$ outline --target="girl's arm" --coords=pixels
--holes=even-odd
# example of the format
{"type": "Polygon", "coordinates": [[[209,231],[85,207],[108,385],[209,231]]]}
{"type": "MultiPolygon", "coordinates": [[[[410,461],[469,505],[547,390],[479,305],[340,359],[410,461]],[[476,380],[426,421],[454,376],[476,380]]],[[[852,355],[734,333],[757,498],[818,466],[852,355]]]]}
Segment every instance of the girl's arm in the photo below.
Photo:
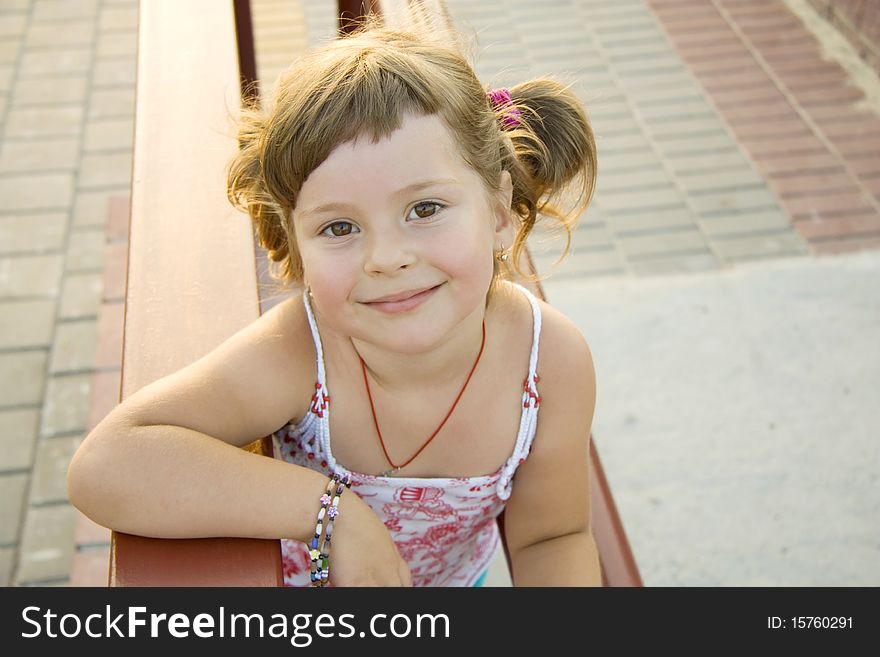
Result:
{"type": "Polygon", "coordinates": [[[538,416],[538,426],[532,449],[526,461],[517,468],[512,493],[505,510],[505,534],[512,567],[513,581],[516,586],[601,586],[601,574],[598,555],[590,524],[589,439],[596,398],[595,372],[589,347],[577,327],[557,310],[541,302],[543,322],[539,360],[541,405],[538,416]]]}
{"type": "MultiPolygon", "coordinates": [[[[309,333],[301,303],[296,299],[284,302],[195,363],[136,392],[116,408],[87,436],[70,463],[67,481],[70,501],[94,521],[117,531],[158,538],[234,537],[311,539],[327,478],[312,470],[238,449],[271,433],[303,413],[313,392],[315,356],[309,333]]],[[[339,586],[411,586],[411,575],[380,518],[352,491],[339,498],[340,519],[335,523],[332,584],[339,586]]]]}
{"type": "Polygon", "coordinates": [[[298,320],[294,299],[280,304],[198,361],[139,390],[114,409],[86,438],[75,454],[68,471],[68,491],[71,502],[98,523],[119,531],[153,537],[205,537],[209,536],[304,537],[309,534],[312,511],[306,504],[286,505],[287,513],[280,515],[268,500],[319,500],[325,477],[312,471],[250,453],[238,448],[273,432],[297,415],[310,396],[306,381],[315,367],[307,368],[309,351],[294,340],[298,320]]]}

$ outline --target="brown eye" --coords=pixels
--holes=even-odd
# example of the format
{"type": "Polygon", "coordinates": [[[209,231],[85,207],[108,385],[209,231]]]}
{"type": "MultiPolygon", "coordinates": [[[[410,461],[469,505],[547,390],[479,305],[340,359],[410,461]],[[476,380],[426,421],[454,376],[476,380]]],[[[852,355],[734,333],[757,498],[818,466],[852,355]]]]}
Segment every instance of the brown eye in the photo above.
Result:
{"type": "Polygon", "coordinates": [[[335,222],[327,226],[321,233],[331,237],[342,237],[350,235],[353,231],[353,225],[348,222],[341,221],[339,222],[335,222]]]}
{"type": "Polygon", "coordinates": [[[424,219],[429,218],[437,214],[438,210],[441,208],[440,204],[433,202],[421,202],[414,206],[413,209],[418,218],[424,219]]]}

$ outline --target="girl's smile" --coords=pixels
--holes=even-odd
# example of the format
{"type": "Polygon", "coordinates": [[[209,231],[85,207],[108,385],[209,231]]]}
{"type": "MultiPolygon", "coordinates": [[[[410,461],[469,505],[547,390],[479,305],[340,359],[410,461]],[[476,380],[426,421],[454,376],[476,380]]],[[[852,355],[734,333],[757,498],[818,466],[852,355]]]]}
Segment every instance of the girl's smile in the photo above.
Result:
{"type": "Polygon", "coordinates": [[[419,307],[432,296],[444,284],[424,288],[411,290],[400,293],[389,295],[371,301],[361,302],[372,308],[388,314],[394,314],[406,312],[413,310],[419,307]]]}

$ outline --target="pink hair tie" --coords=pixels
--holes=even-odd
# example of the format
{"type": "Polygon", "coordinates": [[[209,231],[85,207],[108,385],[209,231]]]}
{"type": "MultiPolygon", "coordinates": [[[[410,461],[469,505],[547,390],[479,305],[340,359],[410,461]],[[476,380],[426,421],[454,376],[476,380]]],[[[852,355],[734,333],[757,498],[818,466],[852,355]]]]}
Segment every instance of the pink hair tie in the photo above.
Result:
{"type": "Polygon", "coordinates": [[[521,124],[521,111],[514,106],[508,88],[497,88],[486,93],[495,111],[502,111],[501,120],[504,130],[515,128],[521,124]]]}

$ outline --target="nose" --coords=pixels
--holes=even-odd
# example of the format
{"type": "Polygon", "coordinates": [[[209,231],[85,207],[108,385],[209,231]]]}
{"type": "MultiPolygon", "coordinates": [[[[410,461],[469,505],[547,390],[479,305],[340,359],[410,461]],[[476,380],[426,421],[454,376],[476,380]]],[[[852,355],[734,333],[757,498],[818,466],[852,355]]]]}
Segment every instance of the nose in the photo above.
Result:
{"type": "Polygon", "coordinates": [[[364,265],[365,272],[369,274],[383,273],[388,274],[411,266],[417,261],[416,248],[412,241],[404,234],[406,230],[398,230],[394,228],[388,228],[380,233],[374,233],[367,241],[364,265]]]}

